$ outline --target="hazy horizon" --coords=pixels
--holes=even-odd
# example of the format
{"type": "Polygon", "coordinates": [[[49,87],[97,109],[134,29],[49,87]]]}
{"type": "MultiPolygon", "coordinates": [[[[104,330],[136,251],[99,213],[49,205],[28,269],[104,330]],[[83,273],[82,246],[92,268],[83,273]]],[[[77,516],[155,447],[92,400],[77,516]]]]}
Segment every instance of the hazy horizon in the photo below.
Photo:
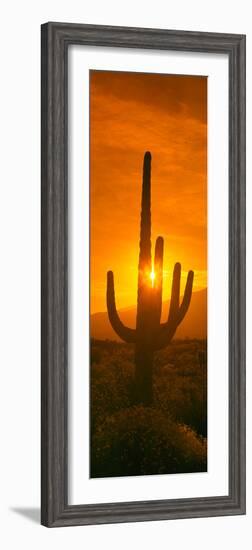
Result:
{"type": "MultiPolygon", "coordinates": [[[[134,305],[133,303],[127,306],[120,308],[118,308],[118,311],[122,312],[123,311],[132,310],[130,309],[136,308],[136,299],[134,305]]],[[[208,287],[203,287],[205,288],[201,288],[194,290],[193,290],[192,294],[196,294],[202,292],[207,291],[208,287]]],[[[105,310],[93,311],[92,314],[90,310],[90,315],[92,316],[101,313],[106,313],[107,315],[107,308],[103,309],[105,310]]],[[[170,301],[170,298],[165,299],[167,300],[163,300],[163,306],[167,305],[170,301]]],[[[181,295],[180,296],[182,300],[183,295],[183,291],[181,291],[181,295]]],[[[162,311],[162,315],[163,317],[163,313],[162,311]]]]}
{"type": "MultiPolygon", "coordinates": [[[[207,339],[207,288],[204,289],[195,291],[192,295],[190,306],[186,315],[182,322],[177,329],[175,336],[175,338],[184,339],[207,339]]],[[[97,312],[90,315],[90,333],[92,338],[104,340],[121,341],[112,327],[109,321],[107,311],[102,312],[97,312]]],[[[136,304],[128,307],[118,310],[122,321],[125,325],[131,328],[135,328],[136,324],[136,304]]],[[[161,322],[165,322],[167,319],[170,300],[163,301],[161,320],[161,322]]]]}

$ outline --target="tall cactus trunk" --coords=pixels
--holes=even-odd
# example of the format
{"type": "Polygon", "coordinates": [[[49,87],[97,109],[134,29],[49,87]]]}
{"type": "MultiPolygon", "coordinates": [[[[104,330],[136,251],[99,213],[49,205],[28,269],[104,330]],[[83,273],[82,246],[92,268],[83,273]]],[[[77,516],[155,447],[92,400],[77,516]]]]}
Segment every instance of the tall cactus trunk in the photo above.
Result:
{"type": "Polygon", "coordinates": [[[151,240],[151,156],[148,151],[144,157],[141,208],[140,237],[139,264],[138,265],[138,291],[137,302],[136,329],[138,336],[135,349],[135,386],[136,402],[147,405],[151,403],[153,395],[152,382],[153,358],[153,348],[151,344],[151,340],[153,336],[154,325],[153,308],[153,290],[151,283],[150,275],[152,271],[151,240]]]}
{"type": "Polygon", "coordinates": [[[116,309],[113,272],[109,271],[107,275],[107,307],[109,319],[113,328],[120,338],[126,342],[135,344],[135,398],[137,402],[146,405],[151,405],[153,398],[153,360],[154,352],[167,346],[173,337],[178,326],[182,321],[189,307],[191,298],[193,281],[193,272],[189,270],[183,299],[180,305],[180,287],[181,265],[177,262],[174,268],[170,306],[168,320],[161,324],[162,298],[163,260],[163,237],[157,237],[155,248],[154,264],[152,267],[151,240],[151,155],[148,151],[144,157],[142,191],[139,258],[138,271],[138,285],[136,329],[127,328],[121,321],[116,309]],[[151,278],[152,270],[155,275],[151,278]]]}
{"type": "Polygon", "coordinates": [[[146,406],[150,405],[152,403],[153,399],[153,351],[147,347],[145,343],[142,344],[138,343],[135,350],[135,382],[134,401],[138,404],[142,404],[146,406]]]}

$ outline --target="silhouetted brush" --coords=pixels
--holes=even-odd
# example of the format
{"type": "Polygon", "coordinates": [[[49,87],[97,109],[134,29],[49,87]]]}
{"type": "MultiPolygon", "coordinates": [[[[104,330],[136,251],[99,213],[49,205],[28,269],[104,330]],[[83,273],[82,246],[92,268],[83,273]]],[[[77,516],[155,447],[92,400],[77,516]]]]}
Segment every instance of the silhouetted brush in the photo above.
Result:
{"type": "Polygon", "coordinates": [[[163,237],[158,237],[155,244],[154,267],[152,271],[151,238],[151,154],[147,151],[144,157],[141,210],[140,241],[140,246],[138,270],[138,285],[136,329],[126,327],[121,321],[116,309],[113,272],[109,271],[107,275],[107,307],[110,323],[119,337],[126,342],[135,344],[135,377],[136,401],[147,405],[151,404],[153,396],[153,353],[167,346],[171,341],[178,326],[186,315],[191,300],[194,272],[189,270],[183,298],[180,304],[180,291],[181,263],[176,263],[174,267],[170,305],[167,323],[161,323],[162,303],[163,257],[163,237]]]}

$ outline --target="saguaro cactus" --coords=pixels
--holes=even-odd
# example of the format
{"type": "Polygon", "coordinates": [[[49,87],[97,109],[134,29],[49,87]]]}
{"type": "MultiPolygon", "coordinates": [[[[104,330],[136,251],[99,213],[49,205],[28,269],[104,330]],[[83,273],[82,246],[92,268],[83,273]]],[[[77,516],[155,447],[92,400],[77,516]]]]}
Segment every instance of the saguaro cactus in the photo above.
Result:
{"type": "Polygon", "coordinates": [[[151,404],[153,395],[153,384],[152,377],[154,352],[167,346],[171,341],[178,326],[186,315],[191,300],[194,272],[189,270],[183,299],[180,304],[180,289],[181,263],[176,263],[174,267],[170,305],[168,317],[166,323],[161,323],[163,264],[163,237],[157,237],[155,248],[154,263],[152,267],[151,242],[151,154],[147,151],[144,156],[143,173],[140,234],[140,246],[138,270],[138,289],[136,323],[136,329],[126,327],[120,319],[116,309],[113,271],[108,271],[107,276],[107,307],[109,319],[113,328],[120,338],[126,342],[135,344],[135,387],[136,401],[147,405],[151,404]]]}

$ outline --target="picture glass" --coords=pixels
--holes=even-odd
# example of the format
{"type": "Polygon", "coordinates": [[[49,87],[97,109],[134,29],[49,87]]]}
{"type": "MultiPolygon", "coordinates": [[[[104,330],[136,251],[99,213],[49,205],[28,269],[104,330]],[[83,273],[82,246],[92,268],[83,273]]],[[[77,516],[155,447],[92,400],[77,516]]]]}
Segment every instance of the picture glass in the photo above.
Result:
{"type": "Polygon", "coordinates": [[[103,478],[208,472],[207,450],[207,335],[208,239],[207,214],[208,210],[207,167],[208,134],[207,99],[208,76],[101,70],[90,70],[89,75],[89,118],[90,254],[90,401],[89,405],[90,437],[89,478],[103,478]]]}

